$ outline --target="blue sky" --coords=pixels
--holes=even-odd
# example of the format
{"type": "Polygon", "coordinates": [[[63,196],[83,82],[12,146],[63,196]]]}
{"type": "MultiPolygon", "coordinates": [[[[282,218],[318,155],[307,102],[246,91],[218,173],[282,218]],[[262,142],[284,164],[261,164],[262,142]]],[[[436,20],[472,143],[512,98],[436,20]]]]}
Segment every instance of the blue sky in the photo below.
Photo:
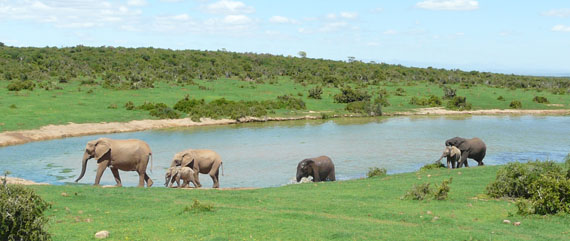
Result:
{"type": "Polygon", "coordinates": [[[423,67],[431,66],[441,68],[538,75],[570,75],[570,1],[460,0],[343,1],[333,0],[289,0],[285,1],[269,0],[262,1],[234,0],[128,0],[119,1],[80,0],[0,0],[0,41],[11,46],[62,47],[79,45],[102,46],[151,47],[177,49],[217,50],[224,48],[230,51],[265,53],[296,56],[299,51],[305,51],[308,57],[343,60],[350,56],[366,62],[372,61],[423,67]]]}

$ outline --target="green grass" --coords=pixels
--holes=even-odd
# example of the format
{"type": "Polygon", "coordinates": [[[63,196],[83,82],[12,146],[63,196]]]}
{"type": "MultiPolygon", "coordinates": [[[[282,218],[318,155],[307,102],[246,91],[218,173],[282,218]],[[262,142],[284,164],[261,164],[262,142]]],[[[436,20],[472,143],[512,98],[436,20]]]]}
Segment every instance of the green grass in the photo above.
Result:
{"type": "Polygon", "coordinates": [[[513,201],[488,199],[484,194],[486,185],[494,180],[498,165],[453,170],[441,169],[358,180],[314,184],[310,183],[273,188],[235,191],[205,190],[184,190],[160,188],[101,188],[83,185],[63,186],[33,186],[38,194],[54,205],[46,214],[50,217],[49,230],[55,240],[92,240],[96,231],[109,230],[113,240],[328,240],[371,240],[376,239],[397,240],[564,240],[570,235],[570,215],[538,216],[518,216],[513,201]],[[427,182],[437,184],[453,176],[448,201],[417,201],[400,199],[412,185],[427,182]],[[504,219],[523,223],[518,226],[501,223],[504,219]],[[194,200],[198,200],[201,207],[214,207],[193,209],[194,200]],[[62,192],[69,194],[63,197],[62,192]]]}
{"type": "MultiPolygon", "coordinates": [[[[337,88],[329,87],[323,88],[322,100],[308,99],[308,90],[315,85],[309,85],[303,86],[292,81],[288,77],[284,77],[275,83],[256,84],[252,82],[224,79],[212,81],[204,81],[196,80],[196,85],[179,86],[168,84],[164,82],[157,82],[155,88],[135,90],[115,90],[105,89],[99,86],[82,86],[77,82],[71,82],[67,84],[58,84],[64,89],[47,91],[37,88],[32,91],[9,92],[6,88],[6,83],[0,83],[0,112],[4,114],[0,120],[0,132],[4,131],[26,129],[33,129],[52,124],[65,124],[69,122],[80,123],[125,121],[156,118],[149,115],[148,111],[137,110],[127,111],[124,106],[126,102],[131,101],[136,105],[140,105],[145,101],[166,103],[170,108],[187,94],[192,98],[203,98],[208,102],[222,97],[231,100],[274,100],[278,95],[291,94],[298,98],[298,93],[302,93],[302,99],[306,102],[307,110],[301,111],[277,110],[272,116],[294,116],[307,115],[310,111],[341,114],[347,113],[344,109],[346,104],[334,103],[334,95],[340,92],[337,88]],[[117,105],[116,109],[107,107],[117,105]]],[[[511,100],[520,100],[523,104],[522,109],[557,109],[570,108],[570,95],[554,95],[547,91],[525,90],[519,89],[513,90],[483,86],[475,86],[468,89],[462,89],[458,88],[457,95],[466,96],[468,102],[472,103],[474,109],[508,109],[511,100]],[[551,104],[562,104],[563,106],[551,106],[531,101],[537,95],[547,97],[551,104]],[[501,94],[506,101],[496,100],[501,94]]],[[[365,89],[376,97],[380,89],[386,89],[389,93],[388,101],[391,105],[382,109],[386,113],[401,111],[408,111],[422,106],[413,106],[408,103],[412,96],[424,97],[433,94],[437,96],[443,96],[443,90],[437,85],[429,83],[419,82],[411,87],[403,84],[370,85],[365,89]],[[397,96],[393,94],[398,87],[406,90],[406,96],[397,96]]],[[[320,116],[319,112],[311,115],[320,116]]]]}

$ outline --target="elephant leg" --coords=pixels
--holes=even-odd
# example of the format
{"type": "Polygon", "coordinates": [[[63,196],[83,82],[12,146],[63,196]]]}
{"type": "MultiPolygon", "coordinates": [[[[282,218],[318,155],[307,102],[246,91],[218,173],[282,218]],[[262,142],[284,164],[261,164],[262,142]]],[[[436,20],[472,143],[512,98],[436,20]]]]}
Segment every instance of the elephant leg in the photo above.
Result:
{"type": "Polygon", "coordinates": [[[193,178],[191,181],[196,189],[197,187],[198,189],[198,186],[195,180],[193,178]]]}
{"type": "Polygon", "coordinates": [[[202,186],[199,180],[199,168],[195,163],[194,176],[195,183],[197,183],[197,187],[202,187],[202,186]]]}
{"type": "Polygon", "coordinates": [[[118,170],[119,169],[112,167],[114,168],[110,168],[112,172],[114,177],[117,184],[116,183],[116,187],[122,187],[122,185],[118,170]]]}
{"type": "Polygon", "coordinates": [[[212,169],[209,173],[210,177],[211,177],[214,184],[213,183],[213,188],[219,188],[218,171],[218,169],[212,169]]]}
{"type": "Polygon", "coordinates": [[[448,169],[452,168],[452,165],[454,169],[455,165],[452,161],[450,157],[447,157],[447,167],[448,169]]]}
{"type": "Polygon", "coordinates": [[[463,152],[461,155],[460,160],[458,166],[459,169],[462,165],[465,165],[465,167],[468,167],[467,157],[469,156],[469,152],[463,152]]]}
{"type": "Polygon", "coordinates": [[[103,173],[107,167],[109,162],[108,160],[104,160],[104,161],[99,162],[94,185],[97,186],[101,184],[99,184],[103,173]]]}
{"type": "Polygon", "coordinates": [[[332,181],[336,181],[335,174],[334,170],[330,172],[327,178],[328,180],[332,181]]]}
{"type": "Polygon", "coordinates": [[[139,183],[137,187],[144,187],[145,177],[145,172],[143,171],[139,171],[141,170],[137,171],[137,172],[139,175],[139,183]]]}
{"type": "Polygon", "coordinates": [[[147,187],[151,187],[153,184],[152,178],[151,180],[150,178],[145,171],[144,176],[145,182],[147,183],[147,187]]]}

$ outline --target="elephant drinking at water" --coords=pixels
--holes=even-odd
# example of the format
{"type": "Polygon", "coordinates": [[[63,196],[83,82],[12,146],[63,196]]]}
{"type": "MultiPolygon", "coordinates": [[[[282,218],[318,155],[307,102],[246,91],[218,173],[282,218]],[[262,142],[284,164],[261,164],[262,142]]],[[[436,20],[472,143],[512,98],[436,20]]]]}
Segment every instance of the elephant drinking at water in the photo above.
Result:
{"type": "Polygon", "coordinates": [[[459,162],[457,167],[460,168],[463,163],[467,168],[468,166],[467,158],[473,159],[478,162],[479,167],[480,166],[484,165],[483,160],[486,154],[486,145],[481,139],[477,138],[467,139],[459,137],[455,137],[446,141],[445,144],[447,146],[454,146],[458,148],[461,152],[461,158],[459,162]]]}
{"type": "Polygon", "coordinates": [[[127,171],[136,171],[139,175],[139,187],[143,187],[146,181],[147,187],[151,187],[153,182],[149,177],[146,172],[147,167],[149,160],[151,161],[152,152],[148,144],[141,140],[132,139],[126,140],[115,140],[107,138],[100,138],[100,139],[89,141],[86,146],[82,161],[82,168],[80,176],[74,181],[77,182],[84,176],[86,170],[87,160],[94,158],[97,160],[98,166],[94,185],[99,185],[101,177],[106,168],[109,167],[112,172],[116,182],[116,186],[122,186],[118,170],[127,171]]]}
{"type": "Polygon", "coordinates": [[[461,156],[461,152],[457,147],[453,146],[447,146],[443,152],[441,157],[439,158],[437,162],[442,161],[440,160],[444,157],[447,157],[447,167],[450,168],[456,168],[456,164],[459,165],[460,158],[461,156]]]}
{"type": "Polygon", "coordinates": [[[327,181],[335,181],[335,169],[334,165],[332,161],[329,157],[325,156],[320,156],[318,157],[305,159],[300,162],[297,167],[296,179],[298,183],[304,177],[313,176],[313,182],[327,181]]]}
{"type": "Polygon", "coordinates": [[[222,165],[222,176],[223,174],[223,164],[220,156],[214,151],[205,149],[201,150],[188,149],[180,152],[175,155],[171,164],[171,167],[177,166],[188,167],[192,168],[194,172],[194,180],[198,187],[202,186],[199,180],[199,173],[205,174],[209,174],[212,179],[213,183],[213,188],[219,188],[219,169],[222,165]]]}

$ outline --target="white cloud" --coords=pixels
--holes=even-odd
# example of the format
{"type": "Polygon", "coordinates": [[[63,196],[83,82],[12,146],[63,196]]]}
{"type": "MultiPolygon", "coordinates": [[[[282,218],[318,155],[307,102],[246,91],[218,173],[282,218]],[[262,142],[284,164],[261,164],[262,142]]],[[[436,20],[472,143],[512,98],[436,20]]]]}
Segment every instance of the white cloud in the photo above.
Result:
{"type": "Polygon", "coordinates": [[[358,13],[354,12],[341,12],[340,15],[342,18],[349,19],[353,19],[357,17],[358,17],[358,13]]]}
{"type": "Polygon", "coordinates": [[[250,6],[248,6],[244,3],[239,1],[223,0],[216,2],[210,4],[206,6],[205,7],[206,12],[217,14],[249,14],[255,12],[254,8],[250,6]]]}
{"type": "Polygon", "coordinates": [[[326,18],[329,19],[336,19],[337,17],[337,15],[333,13],[330,13],[326,15],[326,18]]]}
{"type": "Polygon", "coordinates": [[[564,18],[566,17],[570,17],[570,9],[553,9],[542,13],[543,16],[547,16],[560,17],[564,18]]]}
{"type": "Polygon", "coordinates": [[[390,29],[385,31],[384,30],[383,34],[390,35],[394,35],[398,33],[397,31],[390,29]]]}
{"type": "Polygon", "coordinates": [[[435,10],[456,11],[461,11],[476,10],[479,8],[479,4],[477,0],[424,0],[426,1],[419,2],[415,5],[416,7],[429,10],[435,10]]]}
{"type": "Polygon", "coordinates": [[[565,26],[567,25],[558,24],[560,25],[556,25],[550,30],[557,32],[570,32],[570,26],[565,26]]]}
{"type": "Polygon", "coordinates": [[[132,6],[138,6],[138,7],[142,6],[146,6],[147,4],[146,0],[128,0],[127,3],[127,5],[132,6]]]}
{"type": "Polygon", "coordinates": [[[324,26],[319,29],[319,31],[324,32],[331,32],[336,31],[340,29],[348,27],[350,25],[346,22],[342,21],[340,22],[334,22],[325,24],[324,26]]]}
{"type": "Polygon", "coordinates": [[[223,22],[227,24],[240,25],[252,23],[252,18],[251,20],[248,16],[242,15],[229,15],[224,17],[223,22]]]}
{"type": "Polygon", "coordinates": [[[368,46],[373,47],[380,46],[380,43],[378,42],[369,42],[365,44],[368,46]]]}
{"type": "Polygon", "coordinates": [[[376,8],[370,10],[371,13],[376,13],[374,14],[380,13],[384,11],[384,9],[380,7],[376,8]]]}
{"type": "Polygon", "coordinates": [[[300,23],[296,20],[281,16],[273,16],[268,20],[273,23],[291,24],[296,24],[300,23]]]}

